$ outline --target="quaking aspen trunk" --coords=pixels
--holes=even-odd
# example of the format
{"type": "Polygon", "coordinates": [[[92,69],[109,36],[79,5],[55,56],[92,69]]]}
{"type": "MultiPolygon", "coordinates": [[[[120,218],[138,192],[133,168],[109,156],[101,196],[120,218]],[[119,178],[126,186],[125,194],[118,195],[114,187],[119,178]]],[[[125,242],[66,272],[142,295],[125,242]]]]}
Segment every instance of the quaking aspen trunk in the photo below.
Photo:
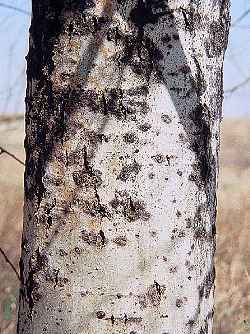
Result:
{"type": "Polygon", "coordinates": [[[24,221],[21,264],[21,283],[18,334],[64,333],[79,334],[208,334],[212,332],[214,282],[215,225],[219,138],[222,98],[222,68],[229,26],[229,4],[227,0],[147,0],[95,0],[77,1],[33,0],[30,48],[27,61],[26,134],[25,144],[26,154],[24,221]]]}

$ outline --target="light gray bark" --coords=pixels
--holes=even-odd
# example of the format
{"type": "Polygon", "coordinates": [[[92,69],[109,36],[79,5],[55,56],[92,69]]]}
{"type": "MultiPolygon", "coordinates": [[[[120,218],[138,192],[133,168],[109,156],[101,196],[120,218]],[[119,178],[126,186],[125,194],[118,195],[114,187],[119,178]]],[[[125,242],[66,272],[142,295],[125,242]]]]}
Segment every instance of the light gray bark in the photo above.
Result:
{"type": "Polygon", "coordinates": [[[212,334],[214,282],[214,266],[217,174],[222,95],[222,66],[229,25],[228,0],[207,0],[145,1],[141,0],[71,1],[33,1],[33,15],[30,33],[30,50],[28,56],[28,81],[26,103],[26,155],[24,225],[21,264],[22,283],[20,299],[18,334],[62,333],[83,334],[129,333],[134,334],[212,334]]]}

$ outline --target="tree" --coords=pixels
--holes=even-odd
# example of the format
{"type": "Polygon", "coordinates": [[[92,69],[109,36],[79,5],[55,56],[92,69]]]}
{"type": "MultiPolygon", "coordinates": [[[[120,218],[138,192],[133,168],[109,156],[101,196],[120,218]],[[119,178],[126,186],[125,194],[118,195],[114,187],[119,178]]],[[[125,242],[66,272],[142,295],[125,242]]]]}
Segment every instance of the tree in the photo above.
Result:
{"type": "Polygon", "coordinates": [[[182,1],[145,0],[129,1],[108,0],[104,1],[33,1],[29,54],[27,58],[26,136],[25,142],[26,156],[24,220],[21,263],[21,282],[18,333],[99,333],[161,334],[172,333],[212,333],[214,282],[214,266],[217,174],[218,170],[219,132],[222,102],[222,68],[229,26],[229,2],[224,0],[182,1]]]}

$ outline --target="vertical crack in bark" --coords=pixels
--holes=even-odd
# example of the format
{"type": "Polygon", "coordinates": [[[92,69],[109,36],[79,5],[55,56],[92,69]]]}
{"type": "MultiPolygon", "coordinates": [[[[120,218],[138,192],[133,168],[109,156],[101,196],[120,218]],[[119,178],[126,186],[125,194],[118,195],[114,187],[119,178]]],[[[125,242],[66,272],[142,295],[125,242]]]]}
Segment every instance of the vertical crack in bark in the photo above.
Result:
{"type": "Polygon", "coordinates": [[[106,240],[104,232],[101,230],[100,229],[99,233],[101,237],[101,242],[104,247],[105,243],[106,240]]]}
{"type": "Polygon", "coordinates": [[[55,272],[55,282],[54,287],[55,289],[58,284],[59,282],[59,273],[60,269],[57,269],[55,272]]]}
{"type": "Polygon", "coordinates": [[[155,286],[158,294],[160,295],[158,296],[161,296],[161,292],[162,293],[160,284],[158,282],[154,281],[155,286]]]}
{"type": "Polygon", "coordinates": [[[104,112],[103,110],[104,115],[108,115],[108,111],[106,99],[105,94],[106,93],[102,93],[103,108],[104,112]]]}
{"type": "Polygon", "coordinates": [[[192,30],[189,28],[191,28],[190,24],[186,11],[186,9],[182,8],[180,8],[182,14],[184,19],[185,25],[188,30],[192,30]]]}
{"type": "Polygon", "coordinates": [[[193,57],[197,70],[196,80],[197,88],[197,95],[200,96],[205,92],[206,88],[206,84],[204,76],[199,62],[196,56],[193,57]]]}
{"type": "Polygon", "coordinates": [[[93,176],[92,170],[89,164],[88,158],[88,154],[86,145],[85,144],[83,148],[84,150],[84,156],[83,154],[84,161],[84,165],[87,172],[92,176],[93,176]]]}

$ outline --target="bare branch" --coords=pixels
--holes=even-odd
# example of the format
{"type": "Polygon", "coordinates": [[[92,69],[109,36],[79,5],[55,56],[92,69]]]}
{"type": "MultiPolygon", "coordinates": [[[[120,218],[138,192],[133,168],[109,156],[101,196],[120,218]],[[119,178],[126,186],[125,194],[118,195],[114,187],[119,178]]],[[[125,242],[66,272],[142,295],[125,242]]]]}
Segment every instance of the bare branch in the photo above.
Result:
{"type": "Polygon", "coordinates": [[[4,153],[8,155],[24,166],[25,166],[25,163],[13,154],[10,152],[6,150],[2,147],[0,145],[0,155],[4,153]]]}
{"type": "Polygon", "coordinates": [[[250,82],[250,77],[246,78],[245,80],[229,89],[225,90],[224,93],[229,94],[231,94],[238,90],[240,88],[244,86],[249,82],[250,82]]]}
{"type": "Polygon", "coordinates": [[[234,27],[235,26],[241,21],[250,13],[250,9],[249,9],[244,12],[243,13],[243,14],[234,21],[231,25],[231,27],[234,27]]]}
{"type": "Polygon", "coordinates": [[[0,246],[0,252],[4,258],[7,263],[8,263],[15,273],[19,281],[21,281],[20,275],[19,274],[12,262],[11,262],[5,253],[0,246]]]}
{"type": "Polygon", "coordinates": [[[0,2],[0,7],[1,7],[13,10],[19,12],[28,16],[31,16],[31,13],[25,10],[18,7],[17,7],[10,5],[0,2]]]}

